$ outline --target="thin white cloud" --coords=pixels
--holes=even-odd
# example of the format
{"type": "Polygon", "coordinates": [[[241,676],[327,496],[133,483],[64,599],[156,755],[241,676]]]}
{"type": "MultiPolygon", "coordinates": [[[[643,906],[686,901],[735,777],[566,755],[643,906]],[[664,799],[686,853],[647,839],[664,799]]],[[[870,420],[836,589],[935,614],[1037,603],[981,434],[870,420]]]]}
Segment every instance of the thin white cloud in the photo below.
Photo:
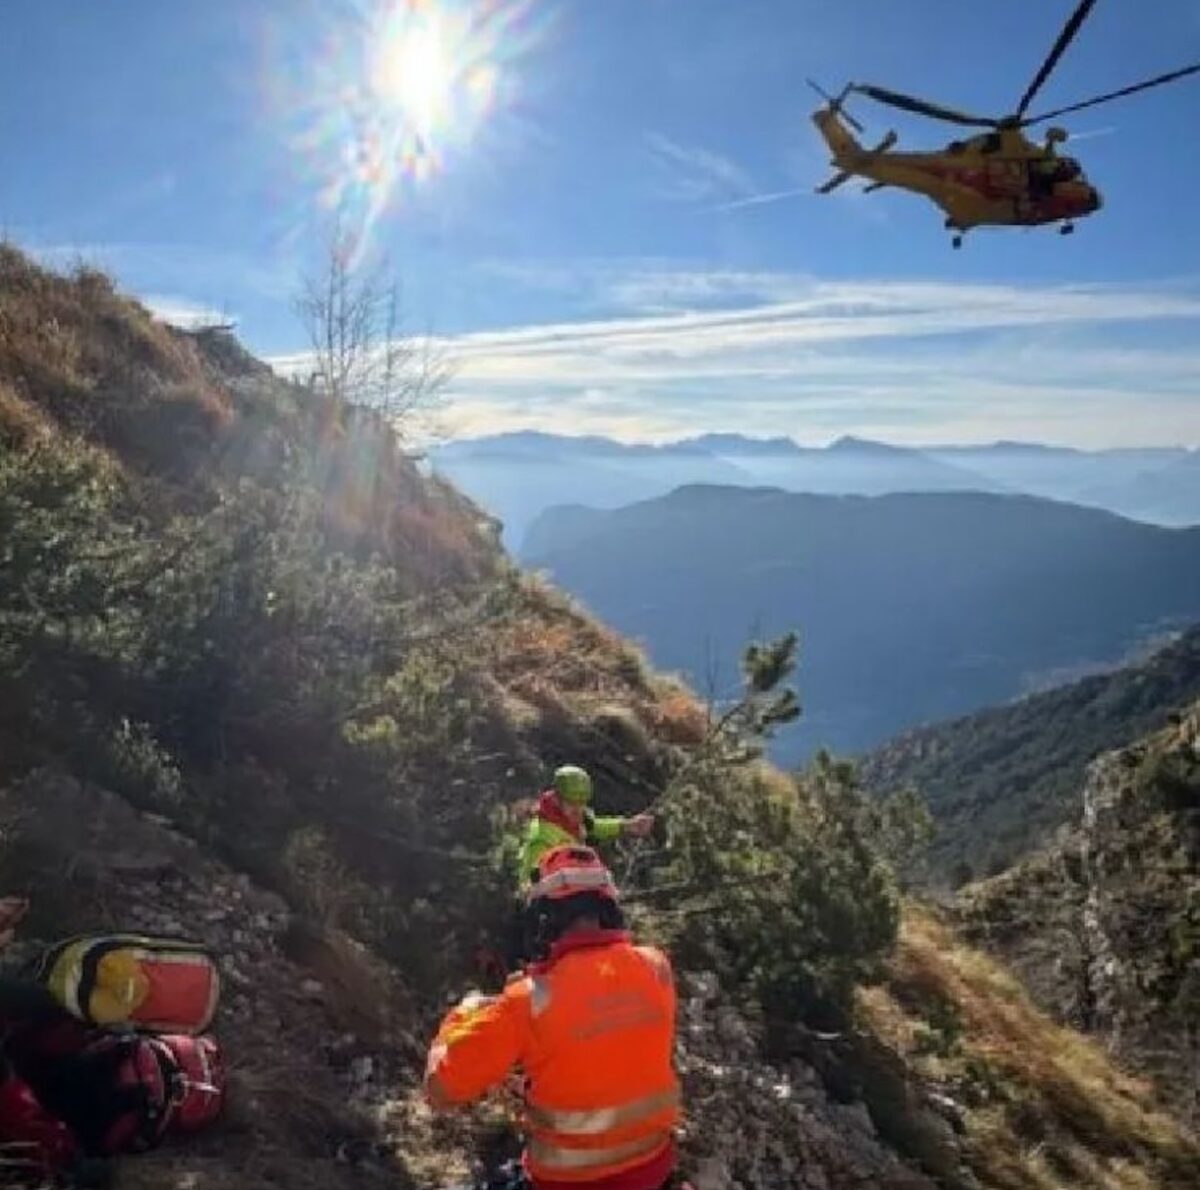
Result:
{"type": "Polygon", "coordinates": [[[752,179],[744,169],[728,158],[703,147],[682,145],[659,133],[652,132],[645,135],[645,147],[654,164],[658,174],[655,192],[658,197],[672,201],[695,202],[713,202],[751,196],[757,190],[752,179]]]}
{"type": "Polygon", "coordinates": [[[558,361],[586,359],[618,370],[659,369],[665,360],[686,368],[689,360],[731,359],[746,351],[758,362],[773,351],[877,339],[905,339],[1027,326],[1192,319],[1200,319],[1200,294],[1130,286],[1026,287],[919,282],[816,282],[803,278],[760,278],[754,274],[688,274],[653,278],[655,293],[710,295],[738,291],[772,290],[788,298],[743,307],[536,326],[462,336],[451,345],[465,365],[512,375],[528,365],[541,376],[558,361]]]}
{"type": "MultiPolygon", "coordinates": [[[[479,332],[445,341],[457,369],[443,418],[447,428],[459,432],[528,426],[659,439],[713,428],[822,437],[843,432],[875,434],[896,441],[1045,436],[1086,445],[1197,440],[1200,429],[1200,284],[1005,285],[895,281],[827,282],[798,275],[638,268],[623,278],[607,272],[596,284],[625,307],[665,312],[479,332]],[[1153,325],[1157,347],[1137,346],[1136,332],[1153,325]]],[[[276,366],[302,367],[302,356],[276,366]]]]}

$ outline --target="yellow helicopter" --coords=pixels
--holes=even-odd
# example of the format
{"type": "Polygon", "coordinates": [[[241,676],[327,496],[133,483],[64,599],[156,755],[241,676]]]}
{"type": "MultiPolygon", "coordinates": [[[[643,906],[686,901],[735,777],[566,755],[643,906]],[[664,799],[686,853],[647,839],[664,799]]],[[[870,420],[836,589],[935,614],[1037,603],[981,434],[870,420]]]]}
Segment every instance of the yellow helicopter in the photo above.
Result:
{"type": "Polygon", "coordinates": [[[1088,182],[1078,161],[1055,151],[1069,136],[1061,127],[1050,127],[1040,145],[1024,136],[1024,129],[1072,112],[1102,104],[1200,72],[1200,62],[1078,103],[1033,116],[1025,114],[1097,1],[1080,0],[1011,116],[995,118],[974,116],[879,86],[851,83],[835,98],[808,80],[827,103],[811,117],[831,150],[835,174],[816,190],[826,194],[855,176],[868,179],[867,192],[890,186],[925,195],[941,208],[955,248],[961,247],[964,232],[980,225],[1027,226],[1057,223],[1061,234],[1071,234],[1075,220],[1097,211],[1103,203],[1099,191],[1088,182]],[[897,136],[891,131],[873,148],[864,148],[849,130],[864,131],[843,105],[850,94],[860,94],[881,103],[942,121],[989,130],[933,152],[891,152],[897,136]]]}

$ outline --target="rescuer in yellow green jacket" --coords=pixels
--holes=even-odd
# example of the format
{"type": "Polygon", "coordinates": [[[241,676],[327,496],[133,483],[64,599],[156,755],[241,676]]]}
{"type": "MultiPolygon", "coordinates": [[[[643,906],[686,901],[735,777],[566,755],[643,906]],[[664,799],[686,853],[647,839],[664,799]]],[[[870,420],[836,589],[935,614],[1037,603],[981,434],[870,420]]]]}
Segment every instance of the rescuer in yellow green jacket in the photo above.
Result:
{"type": "Polygon", "coordinates": [[[576,843],[595,844],[626,837],[645,837],[653,830],[654,820],[653,814],[643,813],[630,818],[595,815],[589,806],[592,794],[592,780],[585,770],[575,765],[565,765],[555,770],[551,788],[540,794],[534,815],[527,828],[519,853],[519,874],[522,885],[530,881],[542,856],[554,847],[576,843]]]}

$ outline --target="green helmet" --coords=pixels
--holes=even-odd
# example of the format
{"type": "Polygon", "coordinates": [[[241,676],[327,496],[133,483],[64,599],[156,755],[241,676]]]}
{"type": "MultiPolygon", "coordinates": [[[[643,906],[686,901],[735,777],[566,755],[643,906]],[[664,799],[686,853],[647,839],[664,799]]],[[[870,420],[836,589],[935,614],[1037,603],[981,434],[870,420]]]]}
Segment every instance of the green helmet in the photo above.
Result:
{"type": "Polygon", "coordinates": [[[575,765],[564,765],[555,770],[553,777],[554,788],[563,800],[572,804],[585,805],[591,800],[592,786],[591,778],[585,770],[575,765]]]}

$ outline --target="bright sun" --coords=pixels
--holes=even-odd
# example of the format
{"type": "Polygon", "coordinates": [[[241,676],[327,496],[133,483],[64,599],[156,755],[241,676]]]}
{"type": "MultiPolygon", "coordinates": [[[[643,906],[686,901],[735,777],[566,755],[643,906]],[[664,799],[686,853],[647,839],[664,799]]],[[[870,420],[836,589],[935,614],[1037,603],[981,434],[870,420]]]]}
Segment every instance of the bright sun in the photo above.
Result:
{"type": "Polygon", "coordinates": [[[447,32],[435,9],[408,11],[391,23],[376,50],[373,84],[380,100],[398,109],[397,113],[423,141],[429,141],[450,118],[458,65],[453,59],[452,47],[447,44],[447,32]]]}
{"type": "Polygon", "coordinates": [[[295,88],[287,97],[298,126],[295,142],[320,181],[320,202],[359,221],[364,239],[395,197],[406,196],[461,161],[498,105],[513,95],[514,68],[541,36],[542,27],[530,17],[535,0],[355,0],[352,6],[315,6],[328,13],[319,27],[320,54],[298,59],[294,66],[295,88]],[[362,17],[355,22],[333,17],[347,7],[354,7],[362,17]]]}

